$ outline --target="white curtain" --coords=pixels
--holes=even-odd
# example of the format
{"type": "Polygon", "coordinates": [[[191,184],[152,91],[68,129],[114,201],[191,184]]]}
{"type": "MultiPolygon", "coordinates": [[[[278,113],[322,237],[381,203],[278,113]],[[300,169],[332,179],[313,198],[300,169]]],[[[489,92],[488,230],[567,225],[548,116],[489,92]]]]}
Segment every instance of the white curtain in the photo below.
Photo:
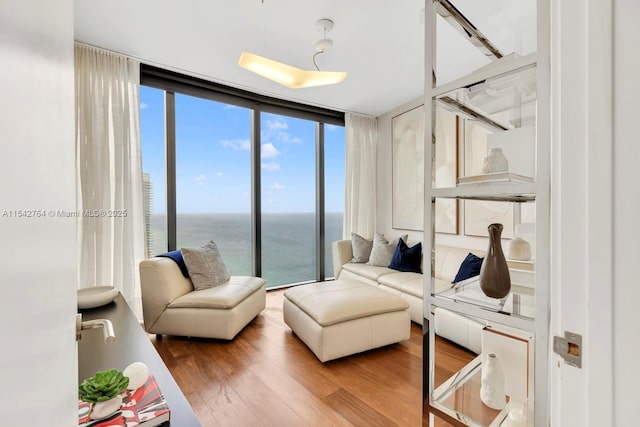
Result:
{"type": "Polygon", "coordinates": [[[344,239],[350,239],[353,232],[367,238],[373,237],[376,225],[376,158],[377,136],[377,119],[347,113],[345,119],[346,134],[345,197],[345,211],[343,229],[344,239]]]}
{"type": "Polygon", "coordinates": [[[137,265],[144,257],[144,231],[142,175],[139,121],[139,63],[126,57],[80,44],[75,45],[76,151],[78,226],[79,264],[78,287],[88,287],[102,285],[114,285],[129,302],[139,293],[137,265]]]}

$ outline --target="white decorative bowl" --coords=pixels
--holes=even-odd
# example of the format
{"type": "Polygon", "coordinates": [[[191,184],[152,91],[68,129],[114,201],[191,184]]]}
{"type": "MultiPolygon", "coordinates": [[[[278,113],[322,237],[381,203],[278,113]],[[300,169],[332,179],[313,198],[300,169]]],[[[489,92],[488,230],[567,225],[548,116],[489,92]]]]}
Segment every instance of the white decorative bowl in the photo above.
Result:
{"type": "Polygon", "coordinates": [[[77,290],[77,303],[79,309],[86,309],[93,308],[105,305],[113,301],[118,294],[118,290],[111,286],[96,286],[94,287],[84,288],[77,290]]]}

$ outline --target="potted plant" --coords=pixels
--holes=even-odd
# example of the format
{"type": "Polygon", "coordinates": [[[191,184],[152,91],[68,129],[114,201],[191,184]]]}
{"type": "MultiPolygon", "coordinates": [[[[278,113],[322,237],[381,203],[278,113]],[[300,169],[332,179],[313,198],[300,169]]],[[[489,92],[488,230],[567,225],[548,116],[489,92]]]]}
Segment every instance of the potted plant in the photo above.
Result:
{"type": "Polygon", "coordinates": [[[86,379],[79,386],[78,393],[81,400],[92,404],[89,416],[95,420],[105,418],[111,415],[120,409],[122,402],[122,394],[126,389],[129,383],[129,378],[123,375],[122,371],[112,369],[110,370],[97,372],[94,376],[86,379]]]}

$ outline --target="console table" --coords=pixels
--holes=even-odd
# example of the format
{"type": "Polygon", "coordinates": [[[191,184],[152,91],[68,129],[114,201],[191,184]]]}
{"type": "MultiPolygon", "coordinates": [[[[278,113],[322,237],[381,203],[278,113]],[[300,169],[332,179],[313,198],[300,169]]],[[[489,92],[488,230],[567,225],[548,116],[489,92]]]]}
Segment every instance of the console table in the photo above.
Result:
{"type": "Polygon", "coordinates": [[[105,344],[101,328],[82,331],[82,339],[78,341],[78,383],[102,370],[115,369],[123,370],[130,364],[134,362],[144,362],[148,367],[150,373],[154,375],[168,403],[171,413],[171,425],[183,427],[201,426],[191,407],[164,363],[121,294],[113,302],[104,306],[92,309],[81,310],[83,321],[97,319],[109,319],[113,324],[116,340],[111,344],[105,344]]]}

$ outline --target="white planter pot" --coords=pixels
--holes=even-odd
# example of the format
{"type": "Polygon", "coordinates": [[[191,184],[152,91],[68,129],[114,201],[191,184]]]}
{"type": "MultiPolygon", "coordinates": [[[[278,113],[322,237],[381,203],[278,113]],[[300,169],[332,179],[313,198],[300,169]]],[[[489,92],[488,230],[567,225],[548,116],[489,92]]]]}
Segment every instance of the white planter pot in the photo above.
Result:
{"type": "Polygon", "coordinates": [[[121,394],[107,401],[94,403],[89,417],[93,420],[98,420],[106,418],[118,411],[121,407],[123,398],[121,394]]]}

